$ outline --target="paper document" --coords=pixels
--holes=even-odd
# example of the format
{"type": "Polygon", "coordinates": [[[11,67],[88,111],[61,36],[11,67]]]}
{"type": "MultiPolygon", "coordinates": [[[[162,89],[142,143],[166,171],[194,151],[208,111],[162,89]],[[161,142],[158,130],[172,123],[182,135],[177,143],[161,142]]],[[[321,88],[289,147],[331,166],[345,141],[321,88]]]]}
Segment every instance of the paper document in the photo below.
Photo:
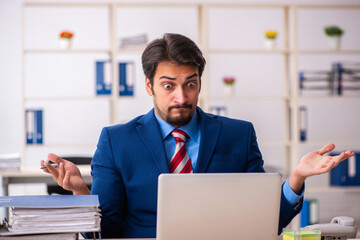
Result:
{"type": "Polygon", "coordinates": [[[6,231],[0,232],[0,236],[21,235],[48,233],[68,233],[91,232],[100,232],[100,226],[101,216],[100,212],[98,196],[94,195],[43,195],[39,196],[8,196],[0,197],[0,206],[5,207],[10,207],[10,220],[6,231]]]}

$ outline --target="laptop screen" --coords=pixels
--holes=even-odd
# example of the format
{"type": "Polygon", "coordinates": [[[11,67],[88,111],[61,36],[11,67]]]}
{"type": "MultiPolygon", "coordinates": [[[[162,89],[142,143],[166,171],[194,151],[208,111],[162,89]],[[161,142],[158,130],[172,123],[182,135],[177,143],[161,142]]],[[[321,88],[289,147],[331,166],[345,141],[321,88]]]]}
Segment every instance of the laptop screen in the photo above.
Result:
{"type": "Polygon", "coordinates": [[[248,239],[276,239],[278,230],[281,190],[282,181],[280,175],[276,173],[227,173],[225,174],[163,174],[159,176],[158,201],[157,226],[157,240],[165,240],[220,239],[248,239]]]}

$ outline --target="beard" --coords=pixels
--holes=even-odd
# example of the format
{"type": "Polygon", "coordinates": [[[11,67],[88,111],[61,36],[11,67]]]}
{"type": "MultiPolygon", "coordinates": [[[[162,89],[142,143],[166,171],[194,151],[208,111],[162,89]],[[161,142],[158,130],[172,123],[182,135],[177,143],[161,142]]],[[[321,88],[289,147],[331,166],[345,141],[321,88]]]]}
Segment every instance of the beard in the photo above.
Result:
{"type": "Polygon", "coordinates": [[[165,113],[160,109],[156,103],[154,105],[156,111],[160,116],[160,117],[168,123],[177,128],[181,126],[183,126],[190,122],[193,116],[195,111],[195,107],[193,105],[189,104],[177,105],[168,107],[167,112],[165,113]],[[171,111],[172,109],[176,109],[178,108],[185,108],[180,110],[179,111],[180,115],[178,116],[172,116],[171,111]]]}

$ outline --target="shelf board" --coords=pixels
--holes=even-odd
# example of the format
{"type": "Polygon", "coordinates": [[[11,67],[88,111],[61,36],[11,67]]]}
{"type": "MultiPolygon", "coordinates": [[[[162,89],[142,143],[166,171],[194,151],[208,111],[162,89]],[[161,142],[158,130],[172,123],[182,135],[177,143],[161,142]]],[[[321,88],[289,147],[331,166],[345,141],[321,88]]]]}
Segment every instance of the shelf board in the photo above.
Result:
{"type": "Polygon", "coordinates": [[[137,53],[135,54],[140,54],[145,50],[146,46],[147,45],[142,45],[138,46],[134,46],[119,48],[116,50],[116,54],[118,55],[126,53],[127,54],[131,53],[132,54],[137,53]]]}
{"type": "Polygon", "coordinates": [[[258,144],[263,147],[290,147],[290,145],[291,145],[289,141],[258,141],[258,144]]]}
{"type": "Polygon", "coordinates": [[[344,95],[340,96],[334,95],[330,95],[326,96],[299,96],[299,100],[360,100],[360,95],[357,96],[353,95],[354,96],[348,95],[344,95]]]}
{"type": "Polygon", "coordinates": [[[112,52],[108,49],[67,49],[69,50],[61,49],[24,49],[24,54],[35,53],[61,53],[65,54],[74,53],[108,53],[112,52]]]}
{"type": "Polygon", "coordinates": [[[290,100],[290,97],[288,96],[209,96],[208,100],[232,100],[236,101],[253,100],[257,100],[259,101],[264,100],[278,100],[285,101],[290,100]]]}
{"type": "Polygon", "coordinates": [[[96,148],[96,142],[93,143],[95,144],[89,144],[71,143],[53,144],[26,144],[25,147],[26,149],[35,148],[64,148],[62,147],[71,148],[96,148]]]}
{"type": "MultiPolygon", "coordinates": [[[[75,101],[94,100],[113,100],[114,96],[110,95],[100,95],[98,96],[62,96],[34,97],[27,97],[23,99],[26,101],[75,101]]],[[[149,96],[115,96],[116,100],[148,100],[153,99],[149,96]]]]}
{"type": "Polygon", "coordinates": [[[355,49],[333,50],[324,49],[304,50],[297,50],[291,49],[293,50],[281,49],[270,50],[264,49],[243,49],[239,48],[223,49],[216,49],[218,48],[211,49],[211,48],[207,51],[211,54],[297,54],[349,54],[360,54],[360,49],[355,49]]]}
{"type": "MultiPolygon", "coordinates": [[[[320,50],[322,49],[318,49],[316,50],[298,50],[297,53],[300,54],[334,54],[360,54],[360,49],[353,49],[335,50],[330,50],[326,49],[320,50]]],[[[295,53],[295,51],[292,51],[292,53],[295,53]]]]}
{"type": "Polygon", "coordinates": [[[109,95],[101,95],[97,96],[58,96],[40,97],[27,97],[26,96],[25,101],[65,101],[74,101],[93,100],[110,100],[111,96],[109,95]]]}
{"type": "MultiPolygon", "coordinates": [[[[315,140],[311,141],[299,142],[300,147],[316,147],[323,146],[331,142],[333,142],[335,145],[336,146],[342,145],[347,146],[360,146],[360,141],[358,140],[359,141],[345,140],[347,141],[342,140],[336,141],[338,140],[333,141],[327,140],[315,140]]],[[[353,150],[355,151],[354,148],[353,150]]],[[[336,151],[336,148],[335,149],[336,151]]]]}
{"type": "Polygon", "coordinates": [[[148,96],[116,96],[116,99],[119,100],[126,100],[141,101],[149,101],[151,100],[152,102],[152,97],[148,96]]]}
{"type": "Polygon", "coordinates": [[[244,49],[235,48],[231,49],[210,49],[207,51],[211,54],[288,54],[291,52],[288,50],[276,50],[256,49],[244,49]]]}
{"type": "Polygon", "coordinates": [[[305,192],[308,193],[360,193],[360,186],[349,186],[345,187],[335,186],[308,186],[310,187],[306,187],[305,192]]]}

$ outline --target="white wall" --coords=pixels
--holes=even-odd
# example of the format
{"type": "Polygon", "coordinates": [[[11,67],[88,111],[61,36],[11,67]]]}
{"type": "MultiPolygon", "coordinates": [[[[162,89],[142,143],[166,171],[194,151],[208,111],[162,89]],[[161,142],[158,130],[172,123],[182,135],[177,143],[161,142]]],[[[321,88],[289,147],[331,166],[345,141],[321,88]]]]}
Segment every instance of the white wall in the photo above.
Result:
{"type": "Polygon", "coordinates": [[[20,126],[22,125],[21,94],[21,63],[22,65],[21,56],[21,1],[0,0],[0,84],[0,154],[4,153],[21,152],[21,142],[22,130],[20,126]]]}

